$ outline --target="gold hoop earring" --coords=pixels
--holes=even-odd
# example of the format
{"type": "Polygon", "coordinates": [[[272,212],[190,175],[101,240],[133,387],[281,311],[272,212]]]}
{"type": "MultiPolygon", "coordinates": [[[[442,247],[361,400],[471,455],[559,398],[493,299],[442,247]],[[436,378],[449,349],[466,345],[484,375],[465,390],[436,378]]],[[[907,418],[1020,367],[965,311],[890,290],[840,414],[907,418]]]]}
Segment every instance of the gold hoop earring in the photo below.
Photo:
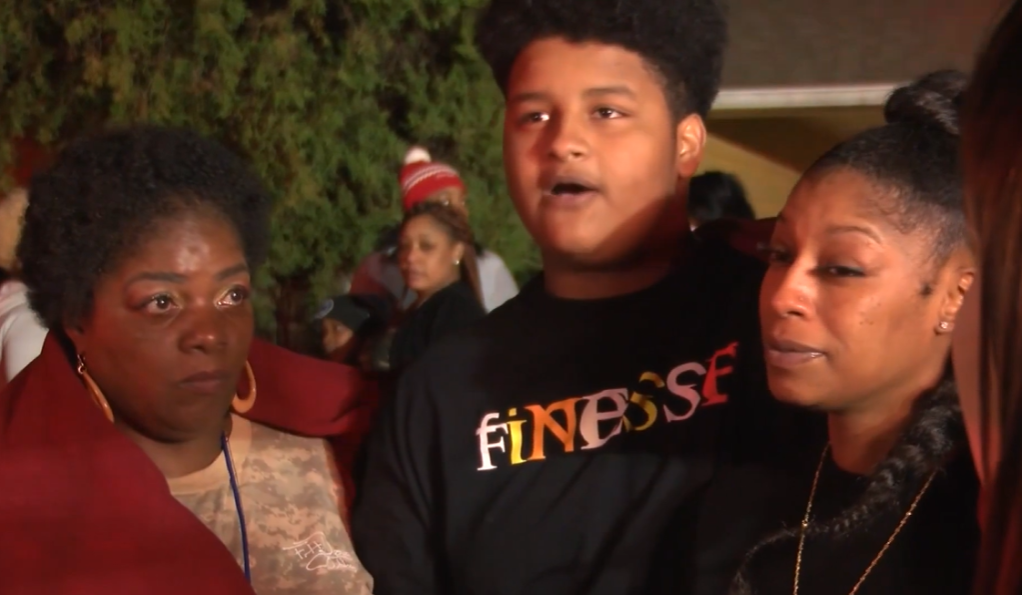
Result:
{"type": "Polygon", "coordinates": [[[77,372],[82,378],[94,402],[101,410],[106,418],[112,423],[114,422],[114,416],[107,400],[98,386],[88,373],[82,354],[77,354],[77,372]]]}
{"type": "Polygon", "coordinates": [[[245,361],[245,368],[249,390],[247,395],[243,398],[236,394],[232,402],[232,410],[236,413],[245,413],[251,409],[254,405],[257,394],[257,389],[253,371],[249,363],[245,361]]]}

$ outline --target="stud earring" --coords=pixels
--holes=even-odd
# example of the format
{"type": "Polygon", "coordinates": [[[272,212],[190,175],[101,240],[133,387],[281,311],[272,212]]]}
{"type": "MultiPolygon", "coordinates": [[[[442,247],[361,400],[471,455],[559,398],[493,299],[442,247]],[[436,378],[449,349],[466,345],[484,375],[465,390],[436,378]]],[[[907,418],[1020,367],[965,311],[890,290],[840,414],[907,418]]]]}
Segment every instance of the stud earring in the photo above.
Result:
{"type": "Polygon", "coordinates": [[[943,332],[945,332],[949,330],[951,326],[949,322],[945,321],[941,321],[938,326],[938,329],[943,332]]]}
{"type": "Polygon", "coordinates": [[[460,266],[460,260],[454,260],[453,262],[454,266],[460,266]]]}

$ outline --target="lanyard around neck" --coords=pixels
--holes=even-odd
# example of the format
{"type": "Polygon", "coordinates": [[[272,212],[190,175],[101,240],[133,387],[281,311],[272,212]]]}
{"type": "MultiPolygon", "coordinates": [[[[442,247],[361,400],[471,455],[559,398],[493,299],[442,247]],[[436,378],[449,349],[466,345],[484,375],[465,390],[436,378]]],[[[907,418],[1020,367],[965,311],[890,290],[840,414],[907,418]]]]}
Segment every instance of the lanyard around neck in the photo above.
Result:
{"type": "Polygon", "coordinates": [[[251,585],[251,575],[249,549],[246,524],[241,499],[240,490],[238,484],[236,471],[228,440],[226,434],[221,434],[221,445],[224,455],[239,522],[242,546],[243,566],[246,579],[251,585]]]}

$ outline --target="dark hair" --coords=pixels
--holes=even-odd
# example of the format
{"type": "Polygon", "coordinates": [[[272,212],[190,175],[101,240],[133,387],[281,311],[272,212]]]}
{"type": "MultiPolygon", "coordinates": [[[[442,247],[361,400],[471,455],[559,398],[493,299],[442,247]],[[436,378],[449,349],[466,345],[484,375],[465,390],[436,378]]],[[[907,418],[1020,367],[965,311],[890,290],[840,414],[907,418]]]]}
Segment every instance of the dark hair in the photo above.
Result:
{"type": "Polygon", "coordinates": [[[477,20],[476,43],[489,65],[498,84],[505,93],[513,63],[524,48],[534,41],[559,37],[575,43],[592,42],[619,46],[638,54],[661,79],[665,96],[674,116],[679,119],[691,113],[707,116],[719,89],[727,34],[726,20],[718,0],[527,0],[493,0],[477,20]]]}
{"type": "MultiPolygon", "coordinates": [[[[1022,284],[1022,255],[1017,244],[1022,236],[1022,176],[1022,138],[1018,132],[1022,124],[1022,80],[1018,75],[1022,66],[1022,3],[1015,1],[992,37],[975,68],[973,82],[967,93],[963,118],[963,146],[967,215],[975,235],[975,250],[980,268],[980,382],[981,450],[984,462],[1000,457],[988,504],[979,573],[973,591],[978,595],[1015,595],[1022,590],[1022,565],[1019,560],[1022,543],[1022,367],[1022,306],[1018,300],[1022,284]],[[999,452],[992,452],[991,435],[1001,433],[999,452]]],[[[983,475],[990,479],[990,469],[982,469],[983,475]]]]}
{"type": "Polygon", "coordinates": [[[249,267],[256,268],[264,259],[268,248],[270,197],[257,179],[240,159],[217,143],[190,131],[142,126],[109,131],[71,143],[58,157],[53,166],[32,178],[22,238],[18,250],[31,305],[51,331],[79,322],[91,312],[94,288],[98,279],[141,243],[156,223],[193,209],[207,209],[232,224],[243,247],[249,267]]]}
{"type": "Polygon", "coordinates": [[[959,154],[959,132],[958,121],[961,99],[968,78],[962,72],[943,70],[926,75],[913,84],[897,89],[887,101],[884,110],[886,124],[863,132],[828,151],[808,171],[806,177],[834,168],[847,167],[864,174],[886,192],[876,205],[898,229],[905,233],[920,229],[932,231],[934,236],[935,260],[942,263],[954,248],[964,242],[967,236],[962,201],[962,178],[959,154]]]}
{"type": "Polygon", "coordinates": [[[754,211],[747,200],[744,188],[738,179],[733,175],[713,170],[692,178],[690,182],[687,208],[689,216],[700,224],[720,219],[755,219],[754,211]]]}
{"type": "MultiPolygon", "coordinates": [[[[949,364],[944,378],[935,388],[918,398],[914,403],[909,425],[891,451],[868,478],[866,488],[857,501],[834,517],[821,523],[810,524],[805,531],[807,537],[840,538],[868,526],[886,511],[906,509],[930,474],[943,468],[958,450],[968,447],[957,392],[949,364]]],[[[750,595],[756,591],[750,579],[750,569],[767,550],[797,540],[800,534],[801,524],[777,532],[765,538],[750,550],[732,584],[730,595],[750,595]]]]}
{"type": "Polygon", "coordinates": [[[464,245],[465,249],[464,255],[459,266],[462,278],[472,288],[473,292],[481,305],[483,301],[473,234],[466,218],[457,210],[445,204],[431,201],[424,201],[416,204],[406,211],[401,226],[401,230],[412,220],[422,216],[428,216],[441,225],[451,239],[464,245]]]}

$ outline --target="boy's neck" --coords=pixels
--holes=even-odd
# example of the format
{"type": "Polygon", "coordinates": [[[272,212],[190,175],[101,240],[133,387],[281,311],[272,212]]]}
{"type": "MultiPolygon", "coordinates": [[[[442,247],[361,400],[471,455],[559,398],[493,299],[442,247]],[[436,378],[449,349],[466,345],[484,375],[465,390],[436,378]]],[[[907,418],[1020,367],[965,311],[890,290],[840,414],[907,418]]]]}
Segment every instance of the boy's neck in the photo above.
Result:
{"type": "Polygon", "coordinates": [[[632,268],[616,270],[594,270],[584,271],[561,269],[554,267],[544,269],[544,284],[548,293],[558,298],[578,300],[592,300],[608,298],[634,293],[650,287],[666,277],[673,266],[669,260],[647,263],[632,268]]]}
{"type": "Polygon", "coordinates": [[[544,258],[544,285],[548,293],[561,299],[590,300],[610,298],[638,292],[654,285],[666,277],[690,252],[693,235],[686,224],[682,229],[663,234],[663,239],[653,243],[648,252],[642,257],[616,267],[581,267],[558,263],[555,258],[544,258]]]}

